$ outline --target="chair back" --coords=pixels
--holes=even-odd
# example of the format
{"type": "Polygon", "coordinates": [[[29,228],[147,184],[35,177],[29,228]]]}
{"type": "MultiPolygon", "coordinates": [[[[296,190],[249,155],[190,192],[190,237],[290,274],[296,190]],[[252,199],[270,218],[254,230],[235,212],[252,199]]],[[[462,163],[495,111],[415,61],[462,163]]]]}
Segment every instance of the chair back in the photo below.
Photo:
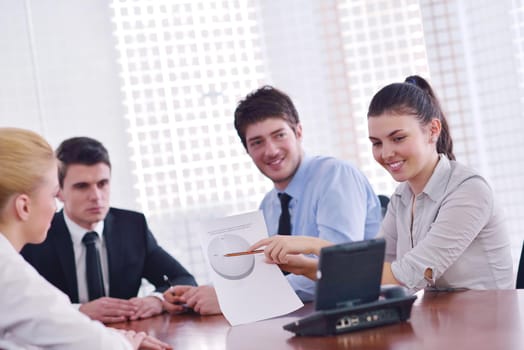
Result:
{"type": "Polygon", "coordinates": [[[380,194],[378,197],[381,205],[382,217],[383,219],[386,213],[388,204],[390,200],[388,196],[380,194]]]}

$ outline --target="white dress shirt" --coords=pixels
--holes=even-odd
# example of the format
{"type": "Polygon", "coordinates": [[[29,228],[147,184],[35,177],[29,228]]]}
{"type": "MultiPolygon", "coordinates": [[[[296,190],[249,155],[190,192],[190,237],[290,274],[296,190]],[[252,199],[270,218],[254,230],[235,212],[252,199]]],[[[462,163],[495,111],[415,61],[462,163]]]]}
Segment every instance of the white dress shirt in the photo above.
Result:
{"type": "Polygon", "coordinates": [[[99,238],[96,242],[96,245],[99,251],[104,285],[105,295],[109,297],[109,278],[107,252],[106,245],[103,237],[104,221],[100,221],[93,230],[88,230],[80,226],[70,219],[63,210],[63,213],[66,225],[71,235],[73,245],[75,261],[79,301],[81,304],[89,301],[86,274],[86,248],[82,241],[84,235],[88,232],[94,231],[98,233],[99,238]]]}
{"type": "MultiPolygon", "coordinates": [[[[104,221],[100,221],[93,230],[88,230],[80,226],[68,217],[64,209],[63,213],[65,222],[72,239],[75,259],[79,304],[72,304],[79,308],[81,304],[85,303],[89,301],[88,292],[86,273],[86,248],[82,241],[84,235],[88,232],[94,231],[98,233],[99,238],[96,242],[96,245],[99,251],[104,285],[105,295],[109,297],[109,273],[107,247],[103,237],[104,221]]],[[[148,296],[153,296],[164,301],[162,293],[152,291],[148,296]]]]}
{"type": "Polygon", "coordinates": [[[107,328],[99,322],[91,320],[71,306],[69,299],[66,295],[46,281],[31,265],[27,263],[6,238],[0,232],[0,284],[2,288],[2,296],[0,300],[0,349],[11,350],[26,349],[70,349],[81,350],[104,349],[132,349],[131,344],[120,334],[115,330],[107,328]]]}

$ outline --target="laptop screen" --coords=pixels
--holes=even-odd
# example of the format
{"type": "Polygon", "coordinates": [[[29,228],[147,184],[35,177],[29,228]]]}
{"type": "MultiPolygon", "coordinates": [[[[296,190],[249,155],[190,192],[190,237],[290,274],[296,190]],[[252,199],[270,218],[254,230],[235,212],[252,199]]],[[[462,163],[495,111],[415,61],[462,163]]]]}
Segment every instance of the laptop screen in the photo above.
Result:
{"type": "Polygon", "coordinates": [[[377,239],[340,244],[321,249],[319,261],[319,278],[316,285],[315,304],[315,310],[326,310],[375,301],[379,297],[385,251],[385,239],[377,239]]]}

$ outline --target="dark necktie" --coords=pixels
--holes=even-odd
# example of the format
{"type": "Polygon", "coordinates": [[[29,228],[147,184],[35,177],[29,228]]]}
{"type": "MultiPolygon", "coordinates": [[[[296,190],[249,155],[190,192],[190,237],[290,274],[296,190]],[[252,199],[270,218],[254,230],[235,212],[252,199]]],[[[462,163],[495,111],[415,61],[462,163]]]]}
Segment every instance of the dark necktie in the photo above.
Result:
{"type": "Polygon", "coordinates": [[[105,296],[104,286],[99,252],[96,243],[98,236],[97,232],[92,231],[85,234],[82,240],[86,247],[86,277],[89,297],[89,301],[105,296]]]}
{"type": "Polygon", "coordinates": [[[277,193],[280,200],[281,206],[281,216],[280,214],[278,229],[277,234],[284,235],[291,235],[291,223],[289,209],[289,202],[291,201],[292,197],[285,193],[277,193]]]}

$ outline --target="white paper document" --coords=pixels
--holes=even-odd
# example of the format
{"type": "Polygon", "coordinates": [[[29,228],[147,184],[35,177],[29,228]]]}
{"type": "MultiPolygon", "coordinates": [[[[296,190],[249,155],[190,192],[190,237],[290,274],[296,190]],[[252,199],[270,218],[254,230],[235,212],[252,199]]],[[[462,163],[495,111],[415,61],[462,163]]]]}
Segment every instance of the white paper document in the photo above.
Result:
{"type": "Polygon", "coordinates": [[[200,234],[201,243],[222,312],[231,325],[238,325],[283,315],[300,308],[303,304],[277,265],[265,263],[264,253],[233,256],[226,257],[227,254],[247,251],[250,246],[259,240],[268,236],[262,212],[258,211],[239,215],[206,221],[201,223],[200,234]]]}

